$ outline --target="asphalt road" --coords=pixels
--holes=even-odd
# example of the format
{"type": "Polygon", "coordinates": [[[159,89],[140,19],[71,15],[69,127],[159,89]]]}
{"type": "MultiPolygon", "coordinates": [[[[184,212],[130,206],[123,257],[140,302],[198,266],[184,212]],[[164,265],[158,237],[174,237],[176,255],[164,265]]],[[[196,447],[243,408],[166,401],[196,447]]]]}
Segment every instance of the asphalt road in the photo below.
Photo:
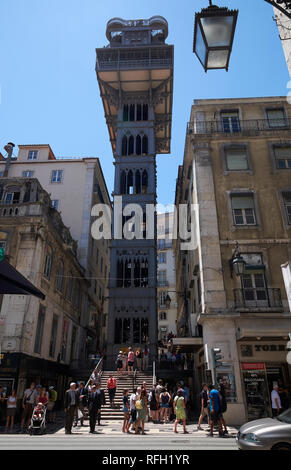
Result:
{"type": "Polygon", "coordinates": [[[235,438],[203,437],[183,435],[178,436],[148,435],[144,436],[140,435],[107,435],[96,434],[92,435],[80,433],[76,433],[71,435],[59,434],[38,436],[20,435],[0,435],[0,450],[107,450],[158,450],[161,452],[165,450],[237,450],[235,438]]]}

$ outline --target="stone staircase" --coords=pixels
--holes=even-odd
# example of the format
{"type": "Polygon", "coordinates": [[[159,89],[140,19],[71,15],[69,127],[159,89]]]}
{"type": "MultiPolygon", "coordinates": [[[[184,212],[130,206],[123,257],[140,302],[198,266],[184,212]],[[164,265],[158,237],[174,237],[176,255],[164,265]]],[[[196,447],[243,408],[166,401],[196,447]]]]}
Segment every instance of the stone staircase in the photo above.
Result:
{"type": "MultiPolygon", "coordinates": [[[[108,393],[106,389],[107,380],[109,379],[109,375],[112,374],[115,379],[116,377],[116,371],[103,371],[102,375],[101,386],[105,392],[106,401],[106,405],[102,407],[101,415],[103,420],[122,420],[124,415],[122,411],[123,405],[123,390],[128,389],[130,396],[133,389],[133,377],[127,374],[123,376],[121,374],[117,380],[117,386],[115,398],[115,408],[111,407],[108,393]]],[[[146,386],[148,391],[152,388],[153,378],[151,372],[137,372],[136,376],[135,387],[142,385],[143,382],[146,382],[146,386]]]]}

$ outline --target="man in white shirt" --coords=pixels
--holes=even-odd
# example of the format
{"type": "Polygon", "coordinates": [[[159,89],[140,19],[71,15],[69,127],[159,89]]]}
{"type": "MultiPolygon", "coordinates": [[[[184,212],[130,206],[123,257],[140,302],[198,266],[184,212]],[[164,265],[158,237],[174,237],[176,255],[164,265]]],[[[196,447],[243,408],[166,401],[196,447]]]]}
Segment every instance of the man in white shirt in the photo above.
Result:
{"type": "Polygon", "coordinates": [[[271,391],[272,409],[273,415],[274,417],[279,415],[282,407],[281,404],[280,396],[278,392],[279,388],[277,385],[274,385],[272,392],[271,391]]]}

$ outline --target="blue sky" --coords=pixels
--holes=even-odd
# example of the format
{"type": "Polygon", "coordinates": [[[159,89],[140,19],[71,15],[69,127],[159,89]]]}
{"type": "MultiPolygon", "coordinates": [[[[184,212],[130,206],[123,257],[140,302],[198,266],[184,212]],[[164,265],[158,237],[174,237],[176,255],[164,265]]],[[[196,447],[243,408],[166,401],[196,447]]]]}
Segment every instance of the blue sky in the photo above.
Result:
{"type": "Polygon", "coordinates": [[[9,141],[19,144],[50,144],[56,156],[99,156],[109,190],[113,190],[114,167],[112,163],[113,159],[95,73],[95,48],[106,45],[105,29],[107,21],[115,15],[126,19],[145,18],[158,14],[165,17],[169,24],[169,34],[167,42],[175,45],[174,98],[171,155],[157,156],[158,170],[158,201],[164,204],[173,203],[178,166],[183,160],[186,124],[189,119],[192,99],[286,95],[289,77],[272,9],[264,0],[216,0],[217,5],[240,9],[237,29],[229,71],[211,71],[206,74],[192,52],[194,12],[209,5],[207,0],[109,0],[9,0],[0,4],[1,27],[0,32],[1,93],[0,116],[0,151],[4,152],[3,146],[9,141]]]}

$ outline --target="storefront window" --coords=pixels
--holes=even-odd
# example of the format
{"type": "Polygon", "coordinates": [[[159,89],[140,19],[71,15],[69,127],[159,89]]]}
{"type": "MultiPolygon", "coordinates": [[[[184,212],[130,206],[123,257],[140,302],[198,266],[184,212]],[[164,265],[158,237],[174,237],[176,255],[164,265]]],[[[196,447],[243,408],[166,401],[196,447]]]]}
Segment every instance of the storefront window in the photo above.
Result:
{"type": "Polygon", "coordinates": [[[224,385],[226,400],[229,403],[233,403],[237,401],[236,391],[235,380],[232,364],[227,365],[225,364],[223,368],[218,369],[217,370],[217,375],[216,373],[217,381],[218,383],[222,383],[224,385]]]}
{"type": "Polygon", "coordinates": [[[244,384],[246,401],[247,405],[248,419],[253,420],[271,416],[270,401],[265,365],[264,363],[242,363],[243,379],[244,384]]]}

